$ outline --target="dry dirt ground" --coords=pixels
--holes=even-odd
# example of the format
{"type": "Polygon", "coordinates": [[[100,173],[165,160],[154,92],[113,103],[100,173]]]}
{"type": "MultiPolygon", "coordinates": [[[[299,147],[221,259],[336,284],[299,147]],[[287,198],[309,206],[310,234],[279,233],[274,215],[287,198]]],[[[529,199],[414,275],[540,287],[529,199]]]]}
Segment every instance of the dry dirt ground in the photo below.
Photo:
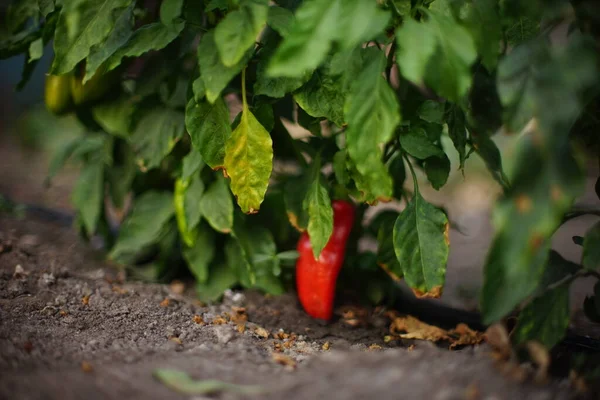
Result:
{"type": "Polygon", "coordinates": [[[276,399],[400,399],[567,399],[576,397],[576,390],[567,379],[551,379],[542,384],[505,373],[490,355],[491,349],[487,344],[451,351],[424,341],[398,341],[383,343],[389,322],[381,314],[370,310],[365,326],[351,327],[339,315],[344,309],[337,309],[338,318],[331,324],[316,323],[302,312],[293,295],[269,298],[257,293],[228,293],[221,304],[208,306],[197,303],[189,289],[182,292],[172,285],[147,284],[126,280],[115,268],[103,263],[99,254],[82,243],[68,227],[32,218],[22,219],[0,215],[0,399],[150,399],[205,398],[209,395],[184,395],[167,387],[152,376],[155,368],[174,368],[188,372],[194,379],[217,379],[231,383],[259,385],[260,392],[252,396],[225,390],[211,396],[224,399],[253,398],[276,399]]]}

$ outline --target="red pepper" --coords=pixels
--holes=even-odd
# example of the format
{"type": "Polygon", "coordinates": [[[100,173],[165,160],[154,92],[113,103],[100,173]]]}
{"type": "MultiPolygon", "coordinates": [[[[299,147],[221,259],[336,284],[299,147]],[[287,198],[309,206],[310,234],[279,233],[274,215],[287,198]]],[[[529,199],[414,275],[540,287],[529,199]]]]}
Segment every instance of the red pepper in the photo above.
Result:
{"type": "Polygon", "coordinates": [[[298,297],[305,311],[314,318],[328,320],[332,317],[336,283],[337,278],[344,261],[346,246],[354,221],[355,210],[353,204],[347,201],[335,200],[332,204],[334,221],[332,235],[317,260],[314,256],[308,233],[304,232],[298,242],[297,249],[299,256],[296,265],[296,282],[298,297]]]}

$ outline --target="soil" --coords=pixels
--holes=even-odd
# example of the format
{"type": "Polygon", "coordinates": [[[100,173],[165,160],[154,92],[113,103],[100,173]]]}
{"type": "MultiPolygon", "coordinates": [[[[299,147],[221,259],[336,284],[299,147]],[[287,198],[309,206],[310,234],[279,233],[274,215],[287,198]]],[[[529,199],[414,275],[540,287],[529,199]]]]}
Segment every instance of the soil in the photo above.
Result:
{"type": "MultiPolygon", "coordinates": [[[[274,399],[361,399],[365,398],[392,399],[567,399],[576,397],[577,392],[568,380],[548,378],[542,385],[525,374],[507,374],[502,363],[495,362],[487,343],[452,351],[425,341],[384,341],[389,322],[380,311],[369,309],[360,326],[350,326],[340,315],[349,309],[342,306],[336,310],[337,319],[327,324],[312,320],[302,312],[293,294],[269,298],[257,292],[227,292],[221,304],[202,305],[193,297],[193,289],[175,285],[150,284],[128,280],[123,272],[103,262],[101,254],[79,240],[73,230],[58,223],[3,215],[0,220],[0,398],[13,399],[149,399],[206,398],[181,394],[167,387],[152,376],[155,368],[172,368],[188,372],[194,379],[216,379],[232,383],[260,385],[263,391],[255,398],[274,399]]],[[[226,399],[248,398],[245,395],[223,390],[216,397],[226,399]]]]}

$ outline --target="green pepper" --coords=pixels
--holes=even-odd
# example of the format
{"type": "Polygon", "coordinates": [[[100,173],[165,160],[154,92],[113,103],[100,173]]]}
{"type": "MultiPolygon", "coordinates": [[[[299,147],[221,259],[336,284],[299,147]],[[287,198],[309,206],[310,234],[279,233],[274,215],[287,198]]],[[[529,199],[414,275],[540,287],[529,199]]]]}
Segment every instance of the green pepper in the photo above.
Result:
{"type": "Polygon", "coordinates": [[[44,98],[47,109],[55,115],[65,115],[73,109],[73,103],[71,95],[70,86],[71,77],[70,74],[64,75],[53,75],[47,74],[45,82],[45,91],[44,98]]]}
{"type": "Polygon", "coordinates": [[[185,212],[185,195],[190,183],[189,179],[184,180],[180,178],[175,181],[174,200],[174,205],[177,223],[180,234],[183,241],[188,247],[192,247],[195,243],[197,238],[197,229],[188,230],[188,223],[185,212]]]}

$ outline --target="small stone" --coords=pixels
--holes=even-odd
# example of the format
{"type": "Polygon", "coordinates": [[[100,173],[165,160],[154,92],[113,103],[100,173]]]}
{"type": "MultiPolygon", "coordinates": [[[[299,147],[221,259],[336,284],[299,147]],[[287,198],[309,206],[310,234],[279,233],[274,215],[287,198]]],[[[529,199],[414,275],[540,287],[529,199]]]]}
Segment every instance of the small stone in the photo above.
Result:
{"type": "Polygon", "coordinates": [[[219,325],[214,328],[214,331],[216,335],[219,342],[220,343],[225,344],[229,342],[233,338],[234,334],[232,330],[229,326],[225,325],[219,325]]]}
{"type": "Polygon", "coordinates": [[[44,273],[40,279],[40,283],[44,286],[50,286],[56,282],[56,280],[55,276],[51,273],[44,273]]]}

